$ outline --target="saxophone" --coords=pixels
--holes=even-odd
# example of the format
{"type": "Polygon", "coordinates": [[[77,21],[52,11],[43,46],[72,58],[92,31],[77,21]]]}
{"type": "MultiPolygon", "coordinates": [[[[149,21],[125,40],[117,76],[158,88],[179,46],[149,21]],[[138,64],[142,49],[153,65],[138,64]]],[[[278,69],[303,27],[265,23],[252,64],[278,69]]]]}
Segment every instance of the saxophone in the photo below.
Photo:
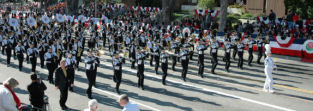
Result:
{"type": "Polygon", "coordinates": [[[82,50],[79,46],[78,51],[78,52],[77,56],[80,57],[81,55],[82,50]]]}
{"type": "Polygon", "coordinates": [[[59,49],[57,49],[57,53],[58,61],[60,58],[60,53],[59,49]]]}

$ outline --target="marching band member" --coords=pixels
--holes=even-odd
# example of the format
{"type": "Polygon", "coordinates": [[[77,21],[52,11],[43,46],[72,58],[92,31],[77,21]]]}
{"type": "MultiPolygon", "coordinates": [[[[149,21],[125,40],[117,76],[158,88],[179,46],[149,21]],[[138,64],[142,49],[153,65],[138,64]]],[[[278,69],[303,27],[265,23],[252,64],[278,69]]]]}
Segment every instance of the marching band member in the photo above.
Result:
{"type": "Polygon", "coordinates": [[[274,93],[273,86],[273,81],[272,72],[274,68],[278,68],[277,67],[274,62],[271,56],[271,52],[269,51],[267,51],[265,52],[267,56],[265,60],[264,59],[264,63],[265,67],[264,70],[266,77],[263,89],[266,93],[267,92],[274,93]]]}
{"type": "Polygon", "coordinates": [[[45,59],[44,61],[44,56],[46,52],[46,47],[41,40],[40,42],[39,40],[38,48],[40,60],[41,68],[44,68],[44,63],[45,59]]]}
{"type": "Polygon", "coordinates": [[[242,71],[243,67],[243,63],[244,59],[243,61],[244,47],[244,43],[243,45],[242,41],[238,41],[240,42],[237,44],[238,58],[239,56],[238,65],[238,69],[239,67],[242,71]]]}
{"type": "Polygon", "coordinates": [[[211,73],[214,74],[215,74],[215,69],[218,63],[217,54],[218,54],[217,51],[218,53],[219,44],[214,37],[212,40],[211,46],[211,50],[210,50],[212,57],[211,61],[212,65],[211,73]]]}
{"type": "Polygon", "coordinates": [[[154,43],[153,50],[152,50],[155,61],[155,68],[156,74],[158,74],[158,70],[160,57],[160,48],[158,43],[154,43]]]}
{"type": "MultiPolygon", "coordinates": [[[[154,46],[153,48],[154,42],[151,37],[150,39],[149,37],[149,40],[147,44],[147,48],[149,48],[150,52],[153,53],[154,51],[153,50],[154,46]]],[[[150,59],[150,66],[154,65],[153,64],[154,54],[150,54],[151,58],[150,59]]]]}
{"type": "Polygon", "coordinates": [[[251,66],[251,63],[253,59],[253,44],[255,44],[255,43],[254,39],[253,41],[250,35],[248,38],[248,45],[247,43],[248,47],[248,51],[249,55],[248,60],[248,65],[251,66]]]}
{"type": "Polygon", "coordinates": [[[81,57],[83,53],[83,50],[82,43],[77,39],[74,40],[73,48],[76,52],[75,56],[77,57],[75,57],[77,62],[76,66],[77,70],[79,67],[79,62],[81,61],[81,57]]]}
{"type": "Polygon", "coordinates": [[[76,61],[75,56],[72,55],[72,53],[68,53],[66,58],[65,61],[66,62],[65,65],[67,69],[68,76],[71,78],[69,84],[70,82],[70,85],[69,90],[73,92],[74,82],[75,72],[74,68],[76,65],[76,61]]]}
{"type": "Polygon", "coordinates": [[[132,42],[129,49],[129,56],[131,64],[131,68],[134,69],[135,68],[136,56],[136,48],[135,41],[132,41],[132,42]]]}
{"type": "MultiPolygon", "coordinates": [[[[238,41],[239,41],[239,37],[236,35],[234,36],[232,36],[231,41],[234,46],[235,46],[238,41]]],[[[234,47],[232,58],[235,60],[237,52],[237,47],[234,47]]]]}
{"type": "Polygon", "coordinates": [[[162,50],[162,53],[160,54],[161,56],[161,66],[163,73],[162,80],[162,84],[165,85],[166,85],[166,84],[165,80],[166,81],[168,66],[168,59],[169,55],[167,54],[166,50],[162,50]]]}
{"type": "Polygon", "coordinates": [[[181,58],[181,63],[183,68],[182,75],[181,75],[183,80],[186,81],[186,77],[188,69],[189,57],[189,51],[184,47],[182,47],[181,50],[180,54],[179,54],[181,58]]]}
{"type": "Polygon", "coordinates": [[[48,77],[49,83],[53,84],[54,83],[53,79],[53,75],[54,71],[57,67],[57,54],[54,52],[53,52],[51,48],[49,48],[47,53],[45,53],[44,59],[45,57],[46,66],[48,70],[48,75],[49,73],[48,77]]]}
{"type": "Polygon", "coordinates": [[[27,55],[29,56],[32,67],[31,69],[32,73],[35,73],[36,69],[37,60],[38,52],[37,48],[34,47],[34,44],[31,44],[29,49],[27,51],[27,55]]]}
{"type": "Polygon", "coordinates": [[[86,56],[84,61],[85,61],[86,74],[88,81],[88,88],[86,92],[88,96],[89,99],[92,99],[92,87],[95,83],[96,71],[96,64],[98,64],[98,62],[97,62],[95,57],[93,55],[91,51],[87,53],[89,54],[86,56]]]}
{"type": "Polygon", "coordinates": [[[232,49],[233,47],[233,46],[230,42],[229,40],[225,40],[224,44],[225,52],[224,61],[226,62],[225,67],[226,71],[229,72],[229,68],[231,63],[230,58],[231,47],[232,49]]]}
{"type": "Polygon", "coordinates": [[[262,63],[260,61],[263,55],[263,49],[264,43],[262,38],[260,37],[262,36],[259,36],[257,41],[257,45],[258,49],[257,47],[258,50],[258,54],[257,63],[260,64],[262,63]]]}
{"type": "Polygon", "coordinates": [[[175,71],[175,67],[177,62],[177,56],[174,55],[177,55],[181,52],[180,51],[179,48],[180,50],[179,45],[177,41],[173,41],[171,44],[171,49],[174,50],[174,54],[172,57],[173,62],[172,60],[173,64],[172,62],[172,70],[175,71]]]}
{"type": "Polygon", "coordinates": [[[24,47],[24,45],[23,47],[21,42],[19,42],[17,46],[16,45],[15,49],[17,56],[19,64],[19,71],[22,71],[23,64],[22,66],[24,58],[24,54],[26,51],[24,47]]]}
{"type": "Polygon", "coordinates": [[[32,73],[35,73],[36,69],[37,60],[38,52],[37,47],[36,49],[34,44],[31,44],[30,47],[29,49],[28,47],[27,54],[29,56],[30,62],[32,65],[32,73]]]}
{"type": "Polygon", "coordinates": [[[198,46],[196,48],[198,51],[198,55],[199,53],[198,57],[199,65],[198,75],[200,75],[202,79],[203,77],[204,63],[204,50],[208,49],[207,48],[200,39],[198,42],[198,46]]]}
{"type": "Polygon", "coordinates": [[[144,63],[145,55],[139,48],[136,55],[137,65],[137,71],[138,83],[138,87],[141,87],[143,91],[144,89],[144,63]]]}
{"type": "Polygon", "coordinates": [[[119,87],[121,82],[122,76],[122,60],[117,53],[114,55],[113,62],[113,69],[114,71],[113,80],[116,84],[116,87],[115,88],[117,93],[120,94],[119,87]]]}
{"type": "Polygon", "coordinates": [[[7,67],[9,67],[10,63],[11,56],[12,52],[12,44],[10,42],[8,37],[6,37],[5,40],[2,41],[2,44],[4,48],[3,47],[3,51],[4,49],[7,56],[7,67]]]}

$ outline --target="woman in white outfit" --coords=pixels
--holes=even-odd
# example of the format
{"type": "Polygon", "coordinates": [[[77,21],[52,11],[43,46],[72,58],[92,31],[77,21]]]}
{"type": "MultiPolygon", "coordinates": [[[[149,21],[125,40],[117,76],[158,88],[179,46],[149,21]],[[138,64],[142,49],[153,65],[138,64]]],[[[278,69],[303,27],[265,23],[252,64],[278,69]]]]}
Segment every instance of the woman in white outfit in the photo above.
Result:
{"type": "Polygon", "coordinates": [[[274,92],[273,87],[273,83],[272,72],[275,67],[276,69],[276,65],[275,65],[273,60],[271,56],[271,52],[270,51],[266,51],[265,53],[267,57],[265,58],[264,63],[265,67],[264,70],[266,78],[265,81],[263,89],[266,92],[274,93],[272,92],[274,92]]]}

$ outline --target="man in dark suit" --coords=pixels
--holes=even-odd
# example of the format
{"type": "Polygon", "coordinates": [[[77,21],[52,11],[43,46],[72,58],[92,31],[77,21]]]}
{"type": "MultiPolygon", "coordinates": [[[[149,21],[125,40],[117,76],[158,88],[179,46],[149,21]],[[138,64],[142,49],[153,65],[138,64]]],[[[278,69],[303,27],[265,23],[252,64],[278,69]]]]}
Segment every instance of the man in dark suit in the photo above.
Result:
{"type": "Polygon", "coordinates": [[[31,103],[35,108],[34,107],[33,111],[38,111],[43,108],[44,102],[44,92],[47,88],[44,83],[43,83],[41,79],[38,79],[36,74],[32,74],[31,77],[32,82],[29,86],[28,84],[27,90],[28,89],[30,96],[29,94],[30,99],[29,97],[31,103]],[[38,108],[39,108],[39,109],[35,109],[38,108]]]}
{"type": "MultiPolygon", "coordinates": [[[[60,91],[60,100],[59,102],[62,109],[63,110],[69,109],[65,104],[67,100],[68,94],[68,89],[70,85],[70,82],[71,78],[70,77],[72,76],[68,76],[67,72],[66,69],[67,71],[65,64],[66,63],[65,60],[62,60],[60,63],[60,67],[56,69],[55,74],[55,85],[56,89],[59,89],[60,91]]],[[[72,87],[74,85],[72,84],[71,84],[72,87]]]]}

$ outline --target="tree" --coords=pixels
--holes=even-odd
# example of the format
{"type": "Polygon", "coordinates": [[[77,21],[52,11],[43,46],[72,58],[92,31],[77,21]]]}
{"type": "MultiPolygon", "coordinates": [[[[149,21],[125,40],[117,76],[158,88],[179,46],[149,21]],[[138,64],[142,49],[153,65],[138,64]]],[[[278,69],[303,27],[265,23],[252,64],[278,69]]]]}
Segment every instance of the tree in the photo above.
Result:
{"type": "Polygon", "coordinates": [[[224,32],[225,26],[226,28],[227,18],[227,14],[228,0],[220,0],[221,5],[220,10],[220,20],[219,18],[220,22],[218,31],[220,32],[224,32]]]}
{"type": "Polygon", "coordinates": [[[177,0],[162,0],[162,20],[165,24],[169,24],[170,22],[173,18],[173,8],[175,4],[175,1],[177,0]]]}
{"type": "Polygon", "coordinates": [[[214,8],[215,6],[215,0],[198,0],[198,5],[197,3],[198,7],[205,9],[214,8]]]}
{"type": "Polygon", "coordinates": [[[307,19],[312,19],[313,17],[313,0],[284,0],[285,5],[287,10],[290,11],[295,12],[293,13],[298,13],[302,18],[307,19]]]}

